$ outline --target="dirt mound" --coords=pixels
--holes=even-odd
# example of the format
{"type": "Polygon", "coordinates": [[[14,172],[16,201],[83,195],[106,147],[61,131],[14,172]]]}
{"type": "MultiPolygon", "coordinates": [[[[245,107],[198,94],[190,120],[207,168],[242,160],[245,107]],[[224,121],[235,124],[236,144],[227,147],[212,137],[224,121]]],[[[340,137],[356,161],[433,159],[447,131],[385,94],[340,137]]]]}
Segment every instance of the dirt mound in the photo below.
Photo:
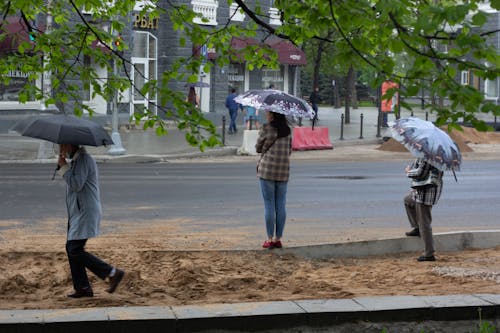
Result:
{"type": "MultiPolygon", "coordinates": [[[[498,270],[500,266],[500,248],[484,250],[470,250],[453,253],[438,254],[438,261],[431,263],[420,263],[415,260],[416,254],[402,254],[390,256],[352,259],[306,259],[280,253],[276,251],[165,251],[133,249],[123,251],[95,251],[96,254],[117,264],[126,271],[125,279],[115,294],[107,294],[104,290],[108,285],[89,273],[95,294],[93,298],[75,300],[65,297],[71,290],[71,280],[65,252],[6,252],[0,249],[0,266],[9,268],[0,272],[0,309],[38,309],[119,306],[164,306],[236,302],[334,298],[339,299],[359,297],[390,295],[435,295],[487,293],[500,293],[498,270]],[[9,260],[14,255],[15,261],[9,260]]],[[[107,245],[103,242],[101,249],[107,245]]]]}
{"type": "MultiPolygon", "coordinates": [[[[457,145],[462,153],[467,152],[471,152],[474,150],[467,144],[489,144],[500,143],[500,133],[496,132],[482,132],[478,131],[474,128],[466,127],[462,127],[462,131],[454,129],[448,133],[452,139],[457,145]]],[[[379,150],[395,152],[404,152],[408,150],[405,147],[394,139],[391,138],[385,142],[377,148],[379,150]]],[[[441,128],[445,131],[447,131],[446,127],[441,128]]]]}

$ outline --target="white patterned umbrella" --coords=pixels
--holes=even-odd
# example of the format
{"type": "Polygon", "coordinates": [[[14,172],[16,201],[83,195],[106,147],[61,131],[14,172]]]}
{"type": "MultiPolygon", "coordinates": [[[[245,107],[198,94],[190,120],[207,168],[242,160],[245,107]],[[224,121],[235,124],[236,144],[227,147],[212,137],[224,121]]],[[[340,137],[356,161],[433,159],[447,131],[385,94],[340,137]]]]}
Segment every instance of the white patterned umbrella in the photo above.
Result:
{"type": "Polygon", "coordinates": [[[437,127],[431,122],[414,117],[397,119],[391,126],[392,137],[404,145],[415,157],[422,158],[435,167],[441,170],[459,170],[461,163],[461,153],[458,147],[448,134],[437,127]]]}
{"type": "Polygon", "coordinates": [[[234,98],[236,102],[244,106],[251,106],[259,110],[275,112],[289,116],[296,116],[304,118],[308,117],[313,120],[314,112],[311,107],[305,100],[278,90],[266,89],[268,90],[250,90],[241,94],[234,98]]]}

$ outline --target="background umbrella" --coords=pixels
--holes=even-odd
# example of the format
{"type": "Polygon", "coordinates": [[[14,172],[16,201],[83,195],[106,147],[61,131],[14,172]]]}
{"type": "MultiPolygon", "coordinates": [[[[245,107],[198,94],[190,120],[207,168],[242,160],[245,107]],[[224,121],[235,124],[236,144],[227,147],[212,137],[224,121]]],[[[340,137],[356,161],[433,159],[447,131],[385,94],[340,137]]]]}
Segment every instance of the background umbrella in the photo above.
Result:
{"type": "Polygon", "coordinates": [[[210,87],[211,86],[207,83],[199,81],[192,83],[187,83],[186,82],[185,87],[198,87],[202,88],[206,87],[210,87]]]}
{"type": "Polygon", "coordinates": [[[314,112],[312,108],[305,100],[278,90],[251,90],[241,94],[234,98],[236,102],[244,106],[251,106],[259,110],[275,112],[289,116],[308,117],[313,120],[314,112]]]}
{"type": "Polygon", "coordinates": [[[425,159],[428,163],[441,170],[459,170],[461,163],[461,154],[459,148],[447,133],[437,127],[431,122],[414,117],[397,119],[391,126],[392,137],[404,145],[414,156],[425,159]]]}
{"type": "Polygon", "coordinates": [[[57,115],[35,116],[24,119],[14,125],[13,130],[18,132],[24,136],[42,139],[55,143],[60,144],[89,145],[92,146],[111,145],[113,142],[106,130],[99,124],[89,120],[76,117],[72,115],[58,114],[57,115]]]}

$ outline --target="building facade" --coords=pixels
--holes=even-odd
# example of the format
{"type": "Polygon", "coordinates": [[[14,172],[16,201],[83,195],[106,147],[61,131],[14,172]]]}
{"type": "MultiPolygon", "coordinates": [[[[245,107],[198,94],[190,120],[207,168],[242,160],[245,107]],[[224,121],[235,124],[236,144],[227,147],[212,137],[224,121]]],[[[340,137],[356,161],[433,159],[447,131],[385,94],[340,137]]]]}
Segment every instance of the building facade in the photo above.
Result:
{"type": "MultiPolygon", "coordinates": [[[[300,67],[306,64],[305,52],[288,41],[275,38],[270,39],[265,42],[278,53],[280,65],[279,69],[264,68],[249,71],[244,61],[235,62],[221,68],[214,61],[218,55],[212,50],[208,50],[203,46],[197,46],[187,41],[184,46],[180,46],[180,40],[185,37],[181,31],[174,30],[168,16],[164,13],[157,17],[140,13],[146,1],[137,1],[134,10],[125,18],[126,26],[119,36],[129,47],[122,56],[130,63],[126,74],[131,78],[136,88],[122,93],[118,96],[118,109],[120,113],[129,113],[140,112],[146,108],[156,113],[157,97],[139,94],[138,90],[151,80],[160,80],[162,73],[170,68],[174,61],[182,57],[187,58],[197,54],[214,63],[209,73],[200,72],[198,81],[206,83],[209,87],[196,87],[200,102],[200,109],[204,112],[226,112],[224,101],[230,89],[235,87],[239,93],[251,89],[264,89],[272,85],[276,88],[296,95],[300,91],[299,83],[300,67]]],[[[205,29],[219,29],[228,23],[244,25],[249,19],[237,10],[235,4],[228,6],[227,1],[207,0],[178,0],[174,3],[190,6],[194,11],[203,15],[208,21],[195,19],[193,23],[203,25],[205,29]]],[[[35,100],[22,104],[18,103],[20,87],[27,83],[27,74],[12,70],[9,74],[12,79],[9,86],[0,86],[0,110],[45,110],[43,103],[35,100]]],[[[111,114],[112,103],[99,96],[93,96],[92,87],[84,89],[82,84],[82,101],[98,114],[111,114]]],[[[8,29],[8,35],[17,38],[17,42],[29,40],[27,27],[17,18],[8,29]]],[[[267,0],[259,3],[263,11],[268,13],[269,19],[268,23],[275,26],[281,24],[277,9],[272,7],[273,0],[267,0]]],[[[258,43],[258,39],[243,39],[233,38],[230,45],[233,50],[238,50],[249,44],[258,43]]],[[[84,58],[85,64],[94,67],[102,81],[110,77],[106,70],[96,65],[91,58],[84,58]]],[[[33,83],[50,94],[50,77],[48,73],[33,83]]],[[[186,82],[173,82],[170,88],[187,93],[186,82]]],[[[10,40],[0,43],[0,49],[8,52],[9,47],[14,48],[16,44],[10,40]]],[[[158,0],[157,6],[167,8],[170,2],[166,0],[158,0]]],[[[92,21],[92,12],[83,12],[87,20],[92,21]]],[[[246,0],[247,5],[251,7],[255,4],[255,0],[246,0]]],[[[46,22],[47,17],[40,17],[41,24],[46,22]]],[[[119,67],[117,73],[126,75],[119,67]]]]}

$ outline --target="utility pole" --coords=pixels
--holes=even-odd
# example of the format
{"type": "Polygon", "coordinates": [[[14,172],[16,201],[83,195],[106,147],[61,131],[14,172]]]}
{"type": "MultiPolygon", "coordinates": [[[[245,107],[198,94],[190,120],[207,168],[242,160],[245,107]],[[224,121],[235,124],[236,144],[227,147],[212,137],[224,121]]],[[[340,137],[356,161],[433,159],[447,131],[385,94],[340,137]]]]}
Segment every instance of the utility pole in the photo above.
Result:
{"type": "MultiPolygon", "coordinates": [[[[43,60],[44,70],[42,74],[42,96],[43,96],[40,107],[41,110],[44,111],[48,108],[45,104],[45,101],[51,97],[52,92],[51,71],[47,69],[48,65],[50,61],[50,53],[43,53],[43,60]]],[[[49,34],[51,31],[53,23],[53,19],[51,11],[52,5],[52,1],[50,0],[47,3],[49,10],[46,17],[46,25],[45,34],[49,34]]]]}
{"type": "MultiPolygon", "coordinates": [[[[111,137],[114,143],[108,151],[109,155],[122,155],[126,153],[126,150],[123,148],[120,135],[118,129],[118,118],[117,95],[117,91],[115,90],[113,94],[112,101],[112,135],[111,137]]],[[[117,77],[117,61],[116,59],[117,55],[113,53],[112,55],[113,59],[113,79],[117,77]]],[[[114,30],[113,33],[113,37],[118,40],[118,36],[114,30]]],[[[117,51],[116,50],[115,40],[113,42],[113,50],[117,51]]]]}

